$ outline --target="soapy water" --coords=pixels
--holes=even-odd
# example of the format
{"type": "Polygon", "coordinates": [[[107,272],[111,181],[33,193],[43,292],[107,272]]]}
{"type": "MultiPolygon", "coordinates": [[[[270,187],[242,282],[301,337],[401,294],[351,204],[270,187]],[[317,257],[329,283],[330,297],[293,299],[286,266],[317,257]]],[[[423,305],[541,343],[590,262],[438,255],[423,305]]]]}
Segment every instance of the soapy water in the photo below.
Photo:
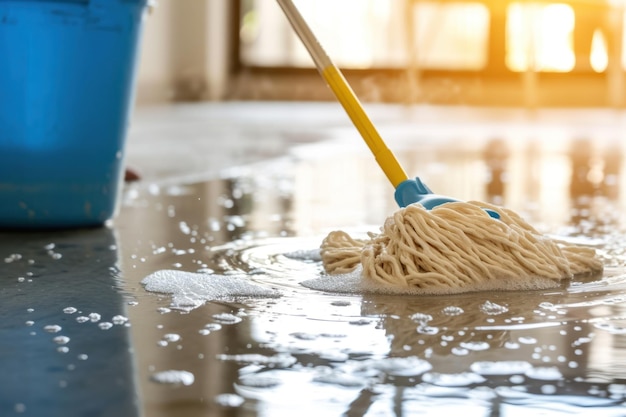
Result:
{"type": "Polygon", "coordinates": [[[193,384],[195,379],[194,374],[188,371],[180,370],[168,370],[155,373],[151,376],[151,380],[158,383],[162,384],[177,385],[183,385],[185,386],[193,384]]]}
{"type": "MultiPolygon", "coordinates": [[[[626,352],[622,352],[626,335],[626,257],[610,248],[620,248],[618,242],[593,240],[578,242],[596,247],[609,265],[602,276],[576,278],[559,289],[516,292],[482,292],[443,296],[411,296],[380,294],[361,284],[359,272],[330,277],[323,272],[318,248],[322,238],[273,238],[254,241],[238,241],[211,249],[207,257],[220,268],[207,273],[166,270],[150,273],[142,282],[148,291],[171,294],[168,308],[188,314],[208,304],[237,305],[243,315],[213,315],[208,326],[250,326],[255,343],[242,352],[229,351],[215,356],[218,362],[236,364],[240,374],[234,383],[233,406],[246,401],[262,402],[271,415],[288,415],[295,392],[299,408],[310,406],[318,414],[336,415],[355,412],[387,415],[391,409],[437,416],[444,412],[484,415],[498,409],[504,416],[532,408],[543,415],[581,415],[592,410],[598,416],[624,416],[626,401],[626,352]]],[[[209,335],[222,330],[200,329],[198,333],[209,335]]]]}
{"type": "MultiPolygon", "coordinates": [[[[542,415],[624,415],[626,360],[623,350],[626,324],[625,241],[617,232],[611,239],[596,236],[579,242],[599,248],[607,266],[604,276],[574,280],[569,286],[548,291],[461,294],[447,297],[382,295],[360,287],[360,276],[328,277],[322,271],[318,248],[323,236],[312,238],[258,238],[238,240],[220,247],[213,244],[245,236],[243,230],[211,241],[213,229],[230,230],[241,226],[243,217],[229,217],[227,226],[217,220],[206,225],[178,214],[174,225],[182,240],[165,240],[161,234],[145,236],[139,245],[134,235],[121,253],[128,300],[129,320],[124,309],[108,300],[101,301],[101,288],[87,297],[84,289],[96,280],[79,269],[80,297],[54,302],[55,315],[47,316],[41,302],[30,301],[20,306],[27,339],[40,341],[52,357],[80,370],[102,361],[115,343],[100,343],[101,349],[83,347],[84,333],[110,342],[127,331],[133,332],[139,381],[147,394],[173,392],[175,396],[194,391],[192,399],[262,415],[274,416],[299,414],[326,415],[496,415],[518,415],[531,409],[542,415]],[[134,278],[145,278],[144,287],[138,286],[134,278]],[[216,392],[197,394],[216,385],[216,392]]],[[[5,266],[22,264],[26,272],[10,276],[17,288],[25,292],[42,287],[45,281],[39,278],[25,250],[5,251],[5,266]]],[[[69,249],[60,244],[47,248],[41,266],[75,269],[69,249]]],[[[168,219],[174,212],[183,213],[184,204],[166,206],[168,219]]],[[[108,290],[115,282],[104,281],[108,290]]],[[[161,231],[161,226],[145,229],[161,231]]]]}

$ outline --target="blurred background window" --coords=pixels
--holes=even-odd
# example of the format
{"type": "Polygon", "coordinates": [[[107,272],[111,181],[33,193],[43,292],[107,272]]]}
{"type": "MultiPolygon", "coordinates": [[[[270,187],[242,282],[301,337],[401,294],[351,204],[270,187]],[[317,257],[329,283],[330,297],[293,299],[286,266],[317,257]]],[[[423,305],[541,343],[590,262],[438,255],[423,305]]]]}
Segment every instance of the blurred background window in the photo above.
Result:
{"type": "Polygon", "coordinates": [[[525,71],[529,70],[563,72],[571,71],[575,65],[575,55],[573,49],[572,37],[574,29],[574,13],[571,6],[559,3],[549,4],[544,3],[516,2],[510,4],[507,9],[506,54],[506,63],[508,68],[514,71],[525,71]]]}
{"type": "MultiPolygon", "coordinates": [[[[298,0],[296,4],[319,38],[329,54],[338,65],[345,68],[401,68],[409,66],[415,60],[421,68],[442,69],[482,69],[486,65],[489,30],[489,9],[484,4],[473,2],[406,1],[393,0],[298,0]]],[[[264,0],[244,0],[242,4],[241,33],[241,60],[245,66],[276,66],[313,67],[312,61],[275,3],[264,0]]]]}
{"type": "MultiPolygon", "coordinates": [[[[516,72],[531,70],[549,72],[570,72],[578,66],[583,70],[606,71],[609,59],[609,37],[615,35],[613,26],[623,26],[624,13],[622,1],[586,0],[571,0],[566,2],[490,1],[365,0],[296,0],[297,5],[331,56],[340,67],[355,69],[419,67],[425,69],[468,70],[481,70],[487,67],[490,37],[504,36],[506,46],[504,55],[491,58],[504,60],[506,69],[516,72]],[[505,5],[505,34],[491,29],[492,11],[505,5]],[[623,22],[615,22],[615,15],[623,22]]],[[[310,58],[293,32],[275,2],[264,0],[241,0],[240,59],[243,66],[276,67],[313,67],[310,58]]]]}
{"type": "MultiPolygon", "coordinates": [[[[365,101],[447,104],[550,106],[626,106],[626,61],[624,29],[626,0],[294,0],[334,61],[342,68],[358,95],[365,101]]],[[[139,70],[139,102],[187,101],[233,99],[246,100],[332,100],[332,96],[316,73],[311,59],[274,0],[161,0],[147,27],[143,64],[139,70]]]]}

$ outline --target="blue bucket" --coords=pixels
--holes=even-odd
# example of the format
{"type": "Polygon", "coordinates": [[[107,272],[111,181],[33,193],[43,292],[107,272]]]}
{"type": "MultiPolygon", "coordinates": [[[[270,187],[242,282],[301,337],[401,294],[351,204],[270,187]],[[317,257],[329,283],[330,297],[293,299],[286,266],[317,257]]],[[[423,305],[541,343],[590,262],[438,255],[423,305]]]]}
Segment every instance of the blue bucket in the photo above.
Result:
{"type": "Polygon", "coordinates": [[[60,228],[100,226],[115,215],[123,171],[124,145],[134,94],[135,76],[143,17],[149,0],[0,0],[0,227],[19,228],[60,228]]]}

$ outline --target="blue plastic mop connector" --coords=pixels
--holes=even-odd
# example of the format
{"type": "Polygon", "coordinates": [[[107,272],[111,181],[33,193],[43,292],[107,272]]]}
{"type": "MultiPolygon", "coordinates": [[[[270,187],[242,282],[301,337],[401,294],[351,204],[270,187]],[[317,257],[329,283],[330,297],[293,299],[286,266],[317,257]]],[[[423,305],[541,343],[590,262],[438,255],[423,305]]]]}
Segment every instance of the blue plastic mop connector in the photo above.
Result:
{"type": "MultiPolygon", "coordinates": [[[[394,196],[397,203],[401,208],[405,207],[411,204],[418,203],[428,210],[430,210],[440,205],[451,202],[458,202],[458,200],[448,197],[435,194],[423,183],[419,177],[414,178],[416,179],[408,179],[400,183],[396,188],[394,196]]],[[[484,209],[492,218],[499,219],[500,215],[493,210],[488,209],[484,209]]]]}

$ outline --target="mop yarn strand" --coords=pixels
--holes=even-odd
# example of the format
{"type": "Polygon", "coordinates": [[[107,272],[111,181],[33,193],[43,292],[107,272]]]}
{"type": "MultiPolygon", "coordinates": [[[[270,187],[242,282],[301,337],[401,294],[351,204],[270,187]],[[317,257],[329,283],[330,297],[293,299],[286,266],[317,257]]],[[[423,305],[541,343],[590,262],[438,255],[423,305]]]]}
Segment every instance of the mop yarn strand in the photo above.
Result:
{"type": "Polygon", "coordinates": [[[402,289],[419,294],[444,294],[493,289],[501,290],[551,288],[561,285],[562,281],[579,274],[600,272],[604,267],[592,249],[544,237],[513,211],[481,202],[452,202],[427,210],[417,203],[397,211],[385,221],[380,234],[370,234],[370,239],[355,239],[342,231],[331,232],[321,243],[321,257],[327,274],[345,274],[362,265],[362,278],[366,283],[396,292],[402,289]],[[491,218],[485,208],[499,213],[500,219],[491,218]]]}
{"type": "Polygon", "coordinates": [[[360,249],[366,244],[367,240],[354,239],[345,232],[341,231],[336,231],[329,234],[322,243],[321,248],[321,255],[326,271],[333,274],[341,274],[350,272],[355,269],[360,262],[360,249]]]}

